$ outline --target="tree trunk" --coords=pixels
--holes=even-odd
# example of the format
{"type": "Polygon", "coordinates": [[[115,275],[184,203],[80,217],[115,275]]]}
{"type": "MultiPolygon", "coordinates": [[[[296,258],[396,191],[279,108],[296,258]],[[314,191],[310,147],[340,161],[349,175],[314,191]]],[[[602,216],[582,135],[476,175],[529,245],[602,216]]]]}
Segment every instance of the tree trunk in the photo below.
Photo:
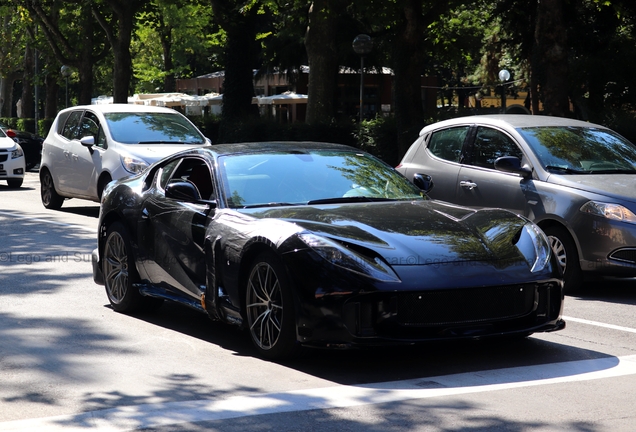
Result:
{"type": "Polygon", "coordinates": [[[34,95],[33,88],[34,66],[34,51],[28,43],[27,43],[25,51],[24,64],[24,68],[22,72],[22,82],[21,105],[20,113],[16,116],[23,118],[34,118],[34,95]]]}
{"type": "Polygon", "coordinates": [[[258,51],[258,45],[256,41],[258,10],[257,6],[249,9],[240,8],[233,2],[226,0],[210,0],[213,9],[216,22],[226,31],[227,41],[225,52],[225,76],[223,86],[223,98],[222,117],[230,123],[258,117],[258,107],[251,102],[254,96],[253,69],[256,63],[258,51]]]}
{"type": "Polygon", "coordinates": [[[171,40],[172,27],[164,25],[162,25],[160,29],[160,34],[164,60],[164,70],[166,74],[164,77],[164,92],[176,92],[176,82],[175,75],[173,70],[174,66],[172,58],[172,38],[171,40]]]}
{"type": "Polygon", "coordinates": [[[568,73],[566,31],[563,20],[563,7],[562,0],[541,0],[538,5],[537,22],[535,36],[537,53],[536,58],[539,64],[539,83],[543,100],[544,114],[563,117],[570,115],[568,92],[568,73]]]}
{"type": "Polygon", "coordinates": [[[113,46],[114,61],[113,72],[113,103],[128,103],[129,90],[132,74],[132,61],[130,51],[131,36],[133,28],[133,24],[134,10],[130,10],[118,16],[118,29],[116,42],[113,46]]]}
{"type": "Polygon", "coordinates": [[[338,63],[336,39],[338,15],[334,7],[334,1],[328,0],[315,0],[309,10],[309,23],[305,37],[305,45],[308,57],[309,68],[308,97],[306,116],[306,124],[329,123],[334,117],[335,108],[334,97],[337,83],[338,63]]]}
{"type": "Polygon", "coordinates": [[[424,123],[424,112],[422,103],[421,86],[423,63],[422,44],[425,31],[422,12],[422,2],[418,0],[407,0],[403,9],[403,13],[397,27],[396,36],[396,46],[400,49],[395,49],[392,54],[392,62],[395,76],[393,87],[395,106],[395,116],[398,133],[398,158],[402,157],[417,136],[424,123]]]}
{"type": "MultiPolygon", "coordinates": [[[[45,74],[45,81],[46,91],[44,111],[44,119],[52,119],[56,116],[58,109],[58,95],[59,89],[58,78],[58,74],[57,69],[56,71],[45,74]]],[[[48,64],[54,64],[49,58],[48,64]]]]}

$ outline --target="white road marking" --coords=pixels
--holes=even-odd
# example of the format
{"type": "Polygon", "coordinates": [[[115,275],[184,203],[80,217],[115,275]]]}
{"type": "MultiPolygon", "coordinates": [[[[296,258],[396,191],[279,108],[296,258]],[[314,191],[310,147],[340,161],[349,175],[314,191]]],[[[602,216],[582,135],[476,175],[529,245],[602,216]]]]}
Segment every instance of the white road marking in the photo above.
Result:
{"type": "Polygon", "coordinates": [[[16,215],[15,213],[7,212],[0,211],[0,216],[5,216],[12,217],[18,219],[26,220],[45,223],[67,227],[77,228],[89,231],[93,233],[97,232],[96,228],[93,228],[80,225],[66,223],[54,221],[52,220],[35,217],[30,216],[16,215]]]}
{"type": "Polygon", "coordinates": [[[568,321],[586,324],[605,328],[628,332],[632,333],[636,333],[636,329],[632,328],[603,323],[601,322],[594,321],[566,316],[561,317],[567,322],[568,321]]]}
{"type": "Polygon", "coordinates": [[[236,396],[221,400],[200,400],[126,406],[109,409],[46,418],[22,420],[0,423],[0,432],[44,431],[58,432],[89,431],[118,431],[157,427],[182,423],[221,420],[258,415],[321,409],[341,408],[474,393],[494,391],[559,383],[584,381],[630,375],[636,375],[636,355],[632,356],[614,357],[483,371],[401,381],[354,386],[339,386],[313,389],[297,390],[279,393],[236,396]]]}

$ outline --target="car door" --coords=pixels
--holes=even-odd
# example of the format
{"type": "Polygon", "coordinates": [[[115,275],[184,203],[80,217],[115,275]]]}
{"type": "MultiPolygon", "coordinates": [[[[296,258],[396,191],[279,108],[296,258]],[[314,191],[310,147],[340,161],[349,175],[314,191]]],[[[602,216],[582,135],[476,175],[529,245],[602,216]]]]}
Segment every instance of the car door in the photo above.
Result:
{"type": "Polygon", "coordinates": [[[102,157],[106,147],[106,141],[104,131],[97,115],[90,111],[85,111],[79,125],[78,131],[75,139],[71,141],[72,150],[71,159],[71,163],[72,173],[68,176],[73,179],[72,183],[76,195],[93,199],[98,199],[97,187],[98,179],[102,171],[102,157]],[[93,137],[94,146],[84,146],[79,140],[86,137],[93,137]]]}
{"type": "Polygon", "coordinates": [[[176,291],[198,297],[205,284],[206,271],[204,245],[208,217],[214,205],[210,203],[184,201],[166,195],[166,187],[173,182],[192,182],[200,194],[209,194],[202,199],[208,200],[214,197],[214,190],[210,168],[203,159],[191,157],[181,159],[176,159],[168,163],[158,171],[154,187],[149,190],[142,206],[142,217],[139,228],[140,243],[147,254],[143,258],[145,273],[153,284],[166,286],[176,291]]]}
{"type": "Polygon", "coordinates": [[[83,114],[83,110],[77,110],[70,113],[55,140],[46,148],[49,153],[51,174],[57,179],[56,188],[63,194],[75,193],[75,188],[76,182],[74,178],[73,165],[73,151],[72,140],[76,139],[79,132],[79,125],[83,114]]]}
{"type": "Polygon", "coordinates": [[[528,215],[528,201],[536,198],[532,179],[526,179],[517,174],[507,173],[495,169],[494,162],[498,157],[507,156],[516,156],[524,163],[528,163],[521,149],[511,137],[502,131],[494,128],[477,126],[471,135],[471,141],[465,162],[461,167],[458,176],[457,203],[473,207],[495,207],[506,208],[524,215],[528,215]]]}
{"type": "Polygon", "coordinates": [[[461,167],[460,162],[463,158],[463,149],[470,126],[453,127],[434,131],[428,137],[424,137],[416,152],[408,163],[404,164],[405,169],[404,174],[411,181],[415,173],[430,175],[434,183],[434,188],[427,194],[433,198],[453,202],[456,198],[457,180],[461,167]]]}

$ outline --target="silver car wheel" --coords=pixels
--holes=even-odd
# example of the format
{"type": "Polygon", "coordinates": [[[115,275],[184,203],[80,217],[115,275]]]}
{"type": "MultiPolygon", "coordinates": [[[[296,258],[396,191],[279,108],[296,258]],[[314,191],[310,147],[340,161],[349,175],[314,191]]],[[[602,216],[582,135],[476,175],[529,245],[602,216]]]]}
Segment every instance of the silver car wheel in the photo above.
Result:
{"type": "Polygon", "coordinates": [[[246,304],[246,309],[249,328],[253,340],[258,347],[264,350],[268,350],[274,347],[277,343],[282,331],[283,307],[283,303],[280,282],[273,268],[267,262],[259,262],[252,270],[249,277],[246,304]]]}
{"type": "Polygon", "coordinates": [[[558,237],[552,236],[548,236],[549,242],[555,256],[564,274],[565,273],[567,262],[567,257],[566,250],[564,245],[558,237]]]}
{"type": "Polygon", "coordinates": [[[114,304],[119,304],[124,300],[128,287],[128,281],[129,277],[128,268],[128,256],[125,243],[120,233],[115,231],[111,233],[107,240],[104,251],[104,271],[106,290],[110,301],[114,304]]]}

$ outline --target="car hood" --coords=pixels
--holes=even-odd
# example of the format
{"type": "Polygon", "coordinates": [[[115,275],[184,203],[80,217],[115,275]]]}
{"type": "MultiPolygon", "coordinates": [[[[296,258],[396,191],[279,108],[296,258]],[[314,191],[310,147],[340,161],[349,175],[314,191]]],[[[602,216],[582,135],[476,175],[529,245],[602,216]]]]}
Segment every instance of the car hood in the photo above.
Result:
{"type": "Polygon", "coordinates": [[[559,175],[551,174],[547,182],[555,184],[602,195],[621,200],[626,200],[636,202],[636,174],[598,174],[576,175],[559,175]]]}
{"type": "Polygon", "coordinates": [[[135,157],[140,158],[151,164],[171,155],[181,151],[204,146],[206,144],[124,144],[119,144],[124,147],[126,152],[135,157]]]}
{"type": "Polygon", "coordinates": [[[16,143],[12,138],[6,137],[1,137],[0,140],[0,149],[6,150],[10,149],[15,148],[16,144],[16,143]]]}
{"type": "Polygon", "coordinates": [[[474,210],[432,200],[422,201],[406,201],[276,208],[249,212],[253,217],[282,219],[307,231],[333,239],[349,245],[372,249],[392,265],[414,265],[476,261],[518,260],[522,258],[513,241],[527,220],[510,212],[499,209],[474,210]]]}

